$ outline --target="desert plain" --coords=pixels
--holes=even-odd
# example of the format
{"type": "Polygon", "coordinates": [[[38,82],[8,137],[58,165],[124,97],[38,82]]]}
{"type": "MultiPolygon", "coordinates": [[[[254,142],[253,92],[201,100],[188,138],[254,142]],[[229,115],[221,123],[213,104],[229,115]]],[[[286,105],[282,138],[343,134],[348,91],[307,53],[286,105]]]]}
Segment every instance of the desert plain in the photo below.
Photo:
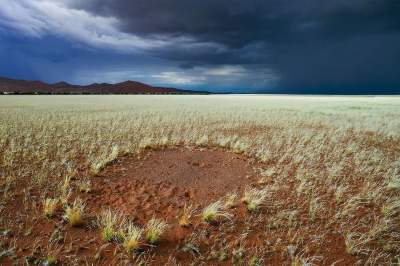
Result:
{"type": "Polygon", "coordinates": [[[317,265],[399,265],[400,257],[400,98],[387,96],[328,96],[232,95],[37,96],[0,96],[0,265],[317,265]]]}

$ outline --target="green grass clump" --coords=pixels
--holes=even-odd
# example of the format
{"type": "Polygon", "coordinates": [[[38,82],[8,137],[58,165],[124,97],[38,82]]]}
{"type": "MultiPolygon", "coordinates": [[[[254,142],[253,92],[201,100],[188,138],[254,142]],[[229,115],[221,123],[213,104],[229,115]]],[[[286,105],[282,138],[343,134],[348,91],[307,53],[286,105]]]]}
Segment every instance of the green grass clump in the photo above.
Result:
{"type": "Polygon", "coordinates": [[[107,242],[116,241],[116,242],[120,242],[124,239],[124,235],[123,231],[121,227],[125,222],[125,220],[121,214],[117,212],[114,212],[110,209],[106,209],[108,210],[103,211],[99,217],[98,218],[98,222],[99,226],[101,229],[101,235],[103,240],[107,242]]]}
{"type": "Polygon", "coordinates": [[[153,245],[158,243],[162,234],[163,234],[167,226],[167,223],[162,220],[161,220],[153,218],[150,220],[149,220],[146,226],[145,231],[146,232],[145,236],[146,240],[148,243],[153,245]]]}
{"type": "Polygon", "coordinates": [[[254,211],[259,209],[262,204],[264,204],[265,201],[268,195],[268,190],[266,189],[262,189],[260,190],[256,188],[248,188],[250,189],[246,189],[244,193],[244,197],[242,198],[242,202],[246,205],[248,210],[250,211],[254,211]]]}
{"type": "Polygon", "coordinates": [[[222,217],[227,218],[229,219],[232,215],[228,213],[225,209],[224,205],[221,201],[217,201],[217,202],[212,203],[203,209],[202,213],[201,214],[201,218],[204,222],[211,223],[216,222],[218,218],[222,217]]]}

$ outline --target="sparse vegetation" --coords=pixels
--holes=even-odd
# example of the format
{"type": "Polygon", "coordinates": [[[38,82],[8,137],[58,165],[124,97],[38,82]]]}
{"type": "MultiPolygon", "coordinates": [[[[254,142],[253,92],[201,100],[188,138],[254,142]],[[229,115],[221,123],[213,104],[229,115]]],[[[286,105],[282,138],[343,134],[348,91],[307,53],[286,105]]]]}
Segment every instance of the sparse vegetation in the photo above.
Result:
{"type": "Polygon", "coordinates": [[[352,232],[346,234],[345,237],[346,252],[351,255],[355,255],[360,254],[366,251],[366,250],[362,248],[362,246],[365,242],[364,238],[361,234],[352,232]]]}
{"type": "MultiPolygon", "coordinates": [[[[0,264],[9,265],[59,264],[114,265],[125,264],[196,265],[236,263],[240,265],[262,265],[271,261],[282,264],[303,265],[390,265],[399,263],[400,165],[400,100],[395,97],[357,97],[211,96],[76,96],[70,97],[56,96],[50,101],[44,96],[1,96],[0,101],[0,229],[0,264]],[[225,171],[235,166],[230,162],[236,158],[248,162],[253,174],[229,177],[241,179],[243,185],[231,191],[220,189],[230,184],[218,183],[221,187],[210,187],[210,193],[199,196],[195,188],[176,189],[172,181],[166,179],[176,174],[165,165],[151,192],[143,180],[137,180],[126,187],[123,182],[116,184],[115,180],[124,179],[126,165],[120,165],[125,157],[131,158],[137,168],[150,153],[162,154],[172,147],[193,151],[225,153],[229,155],[214,160],[225,171]],[[55,243],[60,250],[58,254],[45,250],[46,243],[55,243]],[[106,175],[114,168],[122,169],[117,177],[106,175]],[[227,217],[231,222],[215,223],[227,217]],[[115,193],[118,197],[110,198],[108,193],[115,193]],[[192,204],[181,208],[185,201],[192,204]]],[[[182,173],[210,168],[199,155],[195,162],[184,162],[182,173]]],[[[212,176],[219,181],[219,175],[212,176]]]]}
{"type": "Polygon", "coordinates": [[[52,266],[57,265],[57,258],[52,255],[48,255],[45,259],[44,258],[43,265],[48,266],[52,266]]]}
{"type": "Polygon", "coordinates": [[[143,229],[137,226],[133,225],[129,223],[126,227],[125,232],[123,244],[124,249],[129,253],[136,251],[141,247],[142,243],[141,241],[142,237],[143,229]]]}
{"type": "Polygon", "coordinates": [[[191,224],[191,220],[193,216],[194,212],[194,209],[192,205],[187,205],[185,204],[183,209],[178,222],[180,226],[187,227],[191,224]]]}
{"type": "Polygon", "coordinates": [[[231,192],[227,194],[225,199],[225,203],[224,207],[227,209],[235,207],[237,205],[238,193],[234,192],[231,192]]]}
{"type": "Polygon", "coordinates": [[[108,210],[103,211],[97,220],[98,220],[98,224],[101,230],[101,235],[103,240],[108,242],[112,241],[121,242],[124,238],[123,226],[126,222],[124,218],[121,214],[117,212],[114,212],[110,209],[106,209],[108,210]]]}
{"type": "Polygon", "coordinates": [[[77,182],[77,184],[78,188],[80,192],[89,193],[91,190],[91,183],[90,179],[83,179],[77,182]]]}
{"type": "Polygon", "coordinates": [[[152,219],[148,221],[145,228],[145,232],[146,240],[149,244],[154,245],[158,243],[162,235],[166,229],[167,227],[167,223],[162,220],[161,220],[153,218],[152,219]]]}
{"type": "Polygon", "coordinates": [[[231,218],[232,215],[227,212],[222,202],[221,201],[217,201],[217,202],[212,203],[203,209],[202,213],[201,214],[201,218],[204,222],[211,223],[215,222],[220,218],[231,218]]]}
{"type": "Polygon", "coordinates": [[[387,188],[390,190],[399,191],[400,189],[400,176],[396,176],[391,178],[390,177],[389,183],[388,181],[387,188]]]}
{"type": "Polygon", "coordinates": [[[246,204],[248,210],[250,211],[254,211],[259,209],[260,207],[265,201],[268,195],[269,191],[267,188],[262,189],[252,188],[247,188],[244,193],[244,195],[241,200],[244,204],[246,204]]]}
{"type": "Polygon", "coordinates": [[[58,199],[45,198],[43,205],[43,211],[45,216],[49,218],[53,217],[55,211],[56,211],[58,203],[58,199]]]}
{"type": "Polygon", "coordinates": [[[62,205],[62,206],[66,207],[68,205],[69,199],[71,195],[70,181],[71,177],[70,176],[66,176],[63,181],[59,184],[59,188],[60,194],[59,198],[62,205]]]}
{"type": "Polygon", "coordinates": [[[269,169],[265,169],[261,171],[261,177],[258,182],[260,185],[264,185],[268,183],[269,182],[273,181],[273,179],[276,175],[277,174],[275,170],[276,169],[270,168],[269,169]]]}
{"type": "Polygon", "coordinates": [[[82,201],[82,200],[78,198],[73,202],[72,206],[67,206],[65,210],[64,219],[72,226],[79,226],[83,224],[84,222],[84,211],[85,205],[82,201]]]}

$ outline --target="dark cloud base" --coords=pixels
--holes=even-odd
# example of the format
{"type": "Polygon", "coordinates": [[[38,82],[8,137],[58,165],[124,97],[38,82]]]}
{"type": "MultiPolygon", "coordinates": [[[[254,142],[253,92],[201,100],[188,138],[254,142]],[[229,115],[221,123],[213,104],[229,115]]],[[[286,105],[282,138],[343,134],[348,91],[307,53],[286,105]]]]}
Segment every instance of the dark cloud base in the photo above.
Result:
{"type": "MultiPolygon", "coordinates": [[[[195,0],[93,0],[87,1],[69,0],[69,8],[80,9],[99,16],[114,17],[118,20],[118,29],[123,32],[139,36],[156,38],[165,40],[180,37],[192,40],[190,45],[185,46],[180,43],[173,43],[169,46],[147,51],[147,56],[161,59],[166,66],[173,66],[184,71],[198,67],[211,68],[227,65],[239,66],[246,70],[247,76],[243,78],[251,82],[257,69],[268,69],[279,77],[273,84],[255,87],[240,84],[239,91],[296,93],[381,94],[400,93],[400,0],[339,0],[335,1],[303,0],[296,1],[288,0],[205,0],[201,1],[195,0]]],[[[5,73],[14,71],[29,74],[30,70],[15,67],[5,73]]],[[[216,84],[205,84],[201,86],[208,90],[216,84]]],[[[238,91],[238,87],[231,83],[232,90],[238,91]]]]}
{"type": "Polygon", "coordinates": [[[178,61],[181,66],[230,64],[255,65],[272,69],[280,75],[280,82],[276,85],[281,88],[293,88],[297,91],[323,92],[334,91],[341,87],[354,92],[370,92],[397,92],[400,87],[400,0],[379,0],[327,1],[311,0],[291,1],[263,0],[257,1],[223,0],[219,1],[209,0],[200,1],[190,0],[153,0],[139,1],[119,0],[113,1],[95,0],[74,6],[97,14],[114,16],[120,19],[120,27],[123,31],[140,35],[179,36],[189,36],[201,41],[213,42],[226,46],[227,50],[219,54],[212,50],[194,51],[176,51],[172,50],[158,51],[157,55],[173,61],[178,61]]]}

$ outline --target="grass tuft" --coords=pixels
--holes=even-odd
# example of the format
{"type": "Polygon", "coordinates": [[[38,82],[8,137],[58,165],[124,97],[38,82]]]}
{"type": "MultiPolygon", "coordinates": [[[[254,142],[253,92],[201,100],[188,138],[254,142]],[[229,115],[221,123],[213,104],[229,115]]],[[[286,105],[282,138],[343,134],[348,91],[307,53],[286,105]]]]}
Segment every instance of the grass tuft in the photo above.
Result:
{"type": "Polygon", "coordinates": [[[44,215],[48,218],[50,218],[54,216],[54,212],[55,212],[58,206],[58,199],[56,199],[46,198],[43,203],[43,209],[44,215]]]}
{"type": "Polygon", "coordinates": [[[387,189],[396,191],[400,190],[400,176],[396,176],[396,177],[391,178],[389,181],[387,185],[387,189]]]}
{"type": "Polygon", "coordinates": [[[261,185],[264,185],[271,181],[276,175],[277,174],[275,169],[271,168],[267,169],[261,170],[260,175],[261,173],[261,178],[259,179],[257,183],[261,185]]]}
{"type": "Polygon", "coordinates": [[[186,205],[185,203],[184,209],[183,207],[182,213],[180,217],[178,222],[180,226],[185,227],[187,227],[191,225],[191,219],[194,213],[194,210],[192,205],[186,205]]]}
{"type": "Polygon", "coordinates": [[[400,212],[400,200],[395,200],[384,204],[381,208],[381,211],[384,216],[388,218],[390,217],[397,216],[400,212]]]}
{"type": "Polygon", "coordinates": [[[230,219],[233,216],[226,211],[225,210],[224,205],[221,201],[217,201],[217,202],[212,203],[203,209],[202,213],[201,214],[201,218],[204,222],[211,223],[216,222],[218,218],[222,217],[230,219]]]}
{"type": "Polygon", "coordinates": [[[91,190],[91,183],[90,179],[85,179],[81,180],[77,182],[77,186],[79,191],[85,193],[89,193],[91,190]]]}
{"type": "Polygon", "coordinates": [[[106,209],[108,210],[103,211],[99,217],[98,218],[98,222],[99,226],[101,229],[101,235],[103,240],[107,242],[115,241],[117,242],[121,242],[124,238],[124,234],[122,229],[121,228],[122,226],[125,222],[125,220],[121,214],[117,212],[114,212],[110,209],[106,209]]]}
{"type": "Polygon", "coordinates": [[[42,265],[47,266],[54,266],[58,264],[58,261],[56,257],[52,255],[48,255],[44,260],[42,265]]]}
{"type": "Polygon", "coordinates": [[[85,205],[82,201],[81,199],[77,198],[72,205],[73,206],[68,206],[65,210],[64,219],[72,226],[79,226],[83,224],[84,223],[84,219],[83,218],[85,205]]]}
{"type": "Polygon", "coordinates": [[[203,135],[203,136],[196,140],[195,145],[196,143],[196,146],[202,147],[206,147],[208,145],[209,141],[209,137],[207,135],[203,135]]]}
{"type": "Polygon", "coordinates": [[[128,224],[126,230],[126,232],[124,236],[123,246],[125,250],[129,253],[132,253],[136,251],[140,248],[142,244],[141,240],[142,236],[144,230],[139,227],[132,224],[128,224]]]}
{"type": "Polygon", "coordinates": [[[162,234],[163,234],[167,227],[167,223],[162,220],[151,218],[146,225],[145,231],[146,235],[145,236],[146,240],[149,244],[153,245],[158,243],[160,239],[162,234]]]}
{"type": "Polygon", "coordinates": [[[267,192],[269,192],[266,188],[259,190],[261,189],[253,188],[247,188],[244,193],[244,195],[241,201],[245,204],[246,204],[248,210],[250,211],[254,211],[258,210],[265,201],[269,193],[267,192]]]}
{"type": "Polygon", "coordinates": [[[233,208],[237,205],[238,194],[235,192],[230,192],[232,193],[228,193],[225,198],[225,202],[224,206],[226,209],[233,208]]]}

